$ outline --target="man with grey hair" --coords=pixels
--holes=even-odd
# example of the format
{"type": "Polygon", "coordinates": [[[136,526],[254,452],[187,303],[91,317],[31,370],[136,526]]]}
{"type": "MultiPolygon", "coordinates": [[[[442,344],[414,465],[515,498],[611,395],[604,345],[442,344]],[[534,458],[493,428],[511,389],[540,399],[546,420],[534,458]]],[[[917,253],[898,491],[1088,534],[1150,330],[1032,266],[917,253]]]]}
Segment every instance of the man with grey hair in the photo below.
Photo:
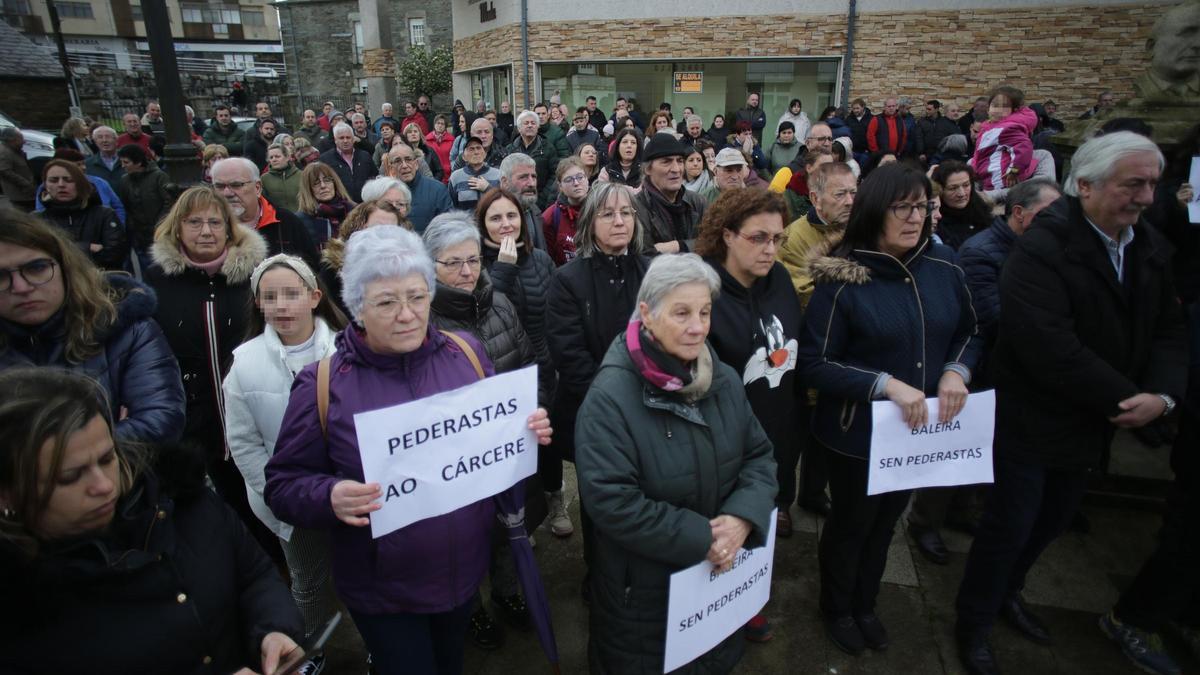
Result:
{"type": "Polygon", "coordinates": [[[1114,108],[1116,104],[1116,100],[1112,91],[1106,90],[1098,94],[1096,104],[1080,115],[1079,119],[1089,119],[1114,108]]]}
{"type": "Polygon", "coordinates": [[[124,172],[123,167],[116,153],[117,149],[117,132],[109,126],[99,126],[92,131],[92,139],[99,151],[85,159],[85,172],[90,175],[102,178],[116,191],[124,172]]]}
{"type": "MultiPolygon", "coordinates": [[[[539,114],[533,111],[526,110],[517,115],[516,122],[517,137],[508,146],[508,153],[520,153],[531,159],[536,165],[537,184],[546,192],[551,177],[555,175],[560,157],[550,140],[539,132],[540,124],[539,114]]],[[[550,200],[548,196],[538,202],[543,209],[550,200]]],[[[503,164],[501,170],[504,174],[503,164]]]]}
{"type": "Polygon", "coordinates": [[[375,147],[379,140],[377,135],[370,130],[366,116],[360,112],[350,113],[349,120],[355,136],[355,148],[369,153],[373,153],[375,147]]]}
{"type": "Polygon", "coordinates": [[[301,220],[293,213],[271,203],[263,195],[259,169],[252,161],[239,157],[221,159],[214,163],[211,169],[212,187],[229,202],[237,222],[257,232],[267,242],[270,255],[285,253],[302,257],[313,270],[319,269],[318,247],[312,235],[301,220]]]}
{"type": "Polygon", "coordinates": [[[424,175],[419,171],[420,159],[413,148],[405,143],[398,143],[388,152],[388,175],[401,180],[408,188],[411,194],[411,203],[408,217],[417,232],[421,233],[434,217],[453,209],[453,205],[446,186],[439,181],[424,175]]]}
{"type": "Polygon", "coordinates": [[[523,219],[534,247],[545,251],[547,247],[542,225],[541,210],[538,203],[539,179],[535,159],[516,151],[505,157],[500,167],[500,187],[514,194],[521,200],[524,212],[523,219]]]}
{"type": "Polygon", "coordinates": [[[400,127],[400,121],[393,117],[394,106],[389,102],[386,102],[381,105],[381,115],[372,123],[372,129],[375,135],[379,136],[381,132],[381,125],[386,122],[391,122],[398,130],[400,127]]]}
{"type": "Polygon", "coordinates": [[[320,155],[320,161],[335,170],[353,201],[362,202],[361,190],[366,181],[378,175],[378,169],[373,160],[371,153],[356,147],[356,137],[352,128],[344,122],[335,125],[332,132],[334,147],[320,155]]]}
{"type": "Polygon", "coordinates": [[[696,141],[702,140],[706,138],[702,120],[698,115],[692,114],[686,116],[681,124],[683,128],[681,140],[684,144],[690,147],[694,147],[696,141]]]}
{"type": "MultiPolygon", "coordinates": [[[[1090,139],[1074,154],[1064,196],[1041,211],[1031,229],[1019,238],[1005,262],[999,285],[1001,311],[996,345],[991,356],[996,388],[993,491],[972,546],[958,596],[956,636],[960,656],[969,673],[999,672],[987,637],[998,613],[1031,640],[1044,644],[1052,640],[1044,624],[1029,612],[1020,597],[1027,573],[1047,546],[1067,527],[1080,505],[1089,473],[1100,467],[1116,430],[1144,428],[1171,414],[1185,391],[1188,360],[1185,324],[1169,271],[1168,243],[1141,215],[1151,204],[1165,160],[1154,142],[1131,132],[1118,132],[1090,139]]],[[[1163,655],[1149,635],[1108,614],[1100,625],[1144,670],[1170,672],[1148,667],[1163,655]]]]}

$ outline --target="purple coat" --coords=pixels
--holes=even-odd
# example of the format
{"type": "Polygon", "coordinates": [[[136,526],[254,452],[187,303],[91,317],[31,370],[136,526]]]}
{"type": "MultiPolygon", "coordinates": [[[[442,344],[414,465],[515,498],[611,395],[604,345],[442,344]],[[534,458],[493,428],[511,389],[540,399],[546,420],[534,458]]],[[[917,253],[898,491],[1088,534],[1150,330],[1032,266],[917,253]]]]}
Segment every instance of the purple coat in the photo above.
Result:
{"type": "MultiPolygon", "coordinates": [[[[466,354],[430,325],[424,345],[403,355],[382,355],[369,350],[357,328],[348,328],[336,336],[337,352],[332,356],[327,440],[321,432],[316,395],[316,362],[304,368],[295,380],[274,454],[266,466],[266,503],[280,519],[301,528],[330,530],[330,556],[336,591],[349,609],[366,614],[445,612],[466,602],[476,591],[487,569],[496,506],[490,497],[444,515],[420,521],[374,540],[369,527],[352,527],[336,519],[329,497],[334,484],[343,479],[364,480],[353,415],[411,401],[473,383],[478,378],[466,354]]],[[[473,347],[488,377],[495,371],[482,346],[468,333],[461,336],[473,347]]]]}

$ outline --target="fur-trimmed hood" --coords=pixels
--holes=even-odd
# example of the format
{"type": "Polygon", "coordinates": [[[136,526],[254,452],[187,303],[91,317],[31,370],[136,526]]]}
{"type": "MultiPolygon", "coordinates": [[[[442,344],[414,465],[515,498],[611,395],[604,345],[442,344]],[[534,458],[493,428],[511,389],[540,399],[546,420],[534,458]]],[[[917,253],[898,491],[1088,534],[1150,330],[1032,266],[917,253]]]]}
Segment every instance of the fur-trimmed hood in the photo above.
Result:
{"type": "Polygon", "coordinates": [[[842,240],[842,234],[836,234],[813,246],[806,260],[813,283],[845,283],[857,285],[867,284],[870,280],[870,269],[855,260],[846,257],[830,255],[832,251],[839,246],[842,240]]]}
{"type": "Polygon", "coordinates": [[[335,272],[340,272],[345,262],[346,249],[346,245],[344,241],[338,238],[330,238],[326,243],[324,249],[321,254],[321,262],[327,267],[335,272]]]}
{"type": "MultiPolygon", "coordinates": [[[[230,244],[227,256],[221,268],[221,273],[229,284],[240,284],[248,280],[256,266],[267,257],[268,249],[266,241],[254,230],[239,223],[234,226],[240,230],[243,241],[239,244],[230,244]]],[[[188,268],[188,263],[180,249],[180,244],[175,236],[165,236],[155,240],[150,250],[153,261],[161,268],[165,276],[178,276],[188,268]]]]}

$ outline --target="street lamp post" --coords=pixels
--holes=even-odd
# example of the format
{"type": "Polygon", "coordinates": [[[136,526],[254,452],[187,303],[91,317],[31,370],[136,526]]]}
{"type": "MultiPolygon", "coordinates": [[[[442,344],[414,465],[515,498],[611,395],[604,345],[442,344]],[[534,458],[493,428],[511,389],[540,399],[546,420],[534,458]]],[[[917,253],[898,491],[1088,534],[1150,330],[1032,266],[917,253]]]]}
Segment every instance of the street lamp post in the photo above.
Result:
{"type": "Polygon", "coordinates": [[[152,63],[165,125],[167,143],[164,151],[165,169],[174,183],[183,186],[201,183],[203,175],[196,147],[191,143],[190,128],[187,121],[184,100],[167,9],[164,0],[142,0],[142,9],[152,63]]]}

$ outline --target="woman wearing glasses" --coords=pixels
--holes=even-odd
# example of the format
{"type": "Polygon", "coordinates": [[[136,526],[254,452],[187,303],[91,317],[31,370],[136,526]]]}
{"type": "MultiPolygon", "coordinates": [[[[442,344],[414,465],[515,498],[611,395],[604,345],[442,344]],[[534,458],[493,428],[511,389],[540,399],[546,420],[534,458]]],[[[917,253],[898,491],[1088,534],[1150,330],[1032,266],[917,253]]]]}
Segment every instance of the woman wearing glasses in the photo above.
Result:
{"type": "Polygon", "coordinates": [[[866,647],[882,651],[889,643],[888,634],[874,610],[895,524],[909,501],[910,490],[867,496],[873,400],[889,400],[901,408],[904,421],[914,428],[930,422],[949,422],[962,410],[980,346],[975,317],[962,270],[955,265],[953,250],[931,241],[929,215],[930,182],[919,170],[895,163],[873,171],[860,185],[843,239],[814,248],[808,263],[816,288],[807,308],[800,344],[801,378],[819,394],[812,424],[812,435],[827,448],[832,511],[821,536],[819,554],[821,584],[820,605],[831,640],[844,651],[857,655],[866,647]],[[930,421],[926,397],[939,398],[939,419],[930,421]]]}
{"type": "Polygon", "coordinates": [[[187,402],[187,418],[182,437],[204,447],[205,468],[219,494],[229,503],[268,552],[282,562],[277,539],[250,510],[242,477],[229,457],[225,436],[225,404],[221,388],[222,378],[232,361],[233,351],[247,334],[247,308],[252,302],[250,280],[253,269],[267,257],[268,245],[256,231],[237,223],[228,201],[210,187],[194,187],[184,192],[158,227],[150,253],[155,263],[146,271],[146,280],[159,296],[156,317],[179,364],[187,402]]]}
{"type": "Polygon", "coordinates": [[[102,274],[60,230],[32,216],[6,209],[0,218],[6,225],[0,229],[0,371],[23,366],[50,366],[82,372],[96,379],[107,393],[118,439],[157,443],[177,441],[184,422],[184,395],[178,367],[166,338],[154,320],[156,300],[150,289],[125,274],[102,274]]]}
{"type": "Polygon", "coordinates": [[[561,160],[556,171],[556,178],[559,188],[559,197],[542,214],[542,224],[548,251],[557,266],[561,266],[573,259],[576,253],[575,237],[577,233],[577,222],[580,210],[589,190],[589,181],[586,168],[578,157],[573,156],[561,160]]]}
{"type": "MultiPolygon", "coordinates": [[[[380,675],[407,673],[461,673],[463,661],[463,644],[475,595],[487,567],[497,502],[516,501],[516,488],[444,514],[415,522],[374,540],[368,516],[381,508],[384,496],[379,483],[365,483],[354,417],[356,413],[407,403],[466,385],[494,372],[491,359],[471,334],[443,334],[430,323],[431,300],[437,295],[434,265],[417,234],[395,227],[373,227],[359,232],[349,239],[343,272],[343,298],[355,322],[337,335],[328,373],[328,407],[323,416],[319,406],[318,364],[310,364],[297,375],[274,451],[266,467],[265,501],[279,519],[300,528],[328,531],[335,588],[355,621],[380,675]]],[[[545,410],[540,410],[527,420],[543,445],[550,442],[551,432],[545,410]]]]}
{"type": "Polygon", "coordinates": [[[333,169],[320,162],[308,165],[301,174],[298,195],[299,210],[295,213],[307,227],[313,240],[320,249],[324,249],[329,239],[336,236],[342,221],[355,205],[341,180],[333,169]]]}

